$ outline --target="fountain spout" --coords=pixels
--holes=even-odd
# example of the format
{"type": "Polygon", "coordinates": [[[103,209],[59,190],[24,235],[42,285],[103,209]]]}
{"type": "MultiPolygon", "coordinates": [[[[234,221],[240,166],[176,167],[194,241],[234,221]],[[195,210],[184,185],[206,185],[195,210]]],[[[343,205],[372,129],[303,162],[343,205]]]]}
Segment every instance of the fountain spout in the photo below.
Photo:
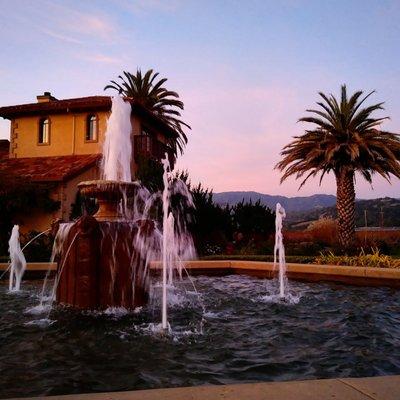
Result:
{"type": "Polygon", "coordinates": [[[9,242],[10,266],[9,289],[11,291],[20,291],[21,281],[26,268],[26,260],[24,255],[21,249],[19,238],[19,226],[14,224],[9,242]]]}
{"type": "Polygon", "coordinates": [[[285,250],[283,242],[283,235],[282,231],[283,225],[283,221],[286,216],[285,210],[280,203],[276,203],[276,213],[275,226],[276,230],[275,234],[274,257],[274,270],[277,264],[277,259],[279,264],[279,296],[281,299],[285,298],[286,294],[287,279],[286,275],[286,271],[285,250]]]}

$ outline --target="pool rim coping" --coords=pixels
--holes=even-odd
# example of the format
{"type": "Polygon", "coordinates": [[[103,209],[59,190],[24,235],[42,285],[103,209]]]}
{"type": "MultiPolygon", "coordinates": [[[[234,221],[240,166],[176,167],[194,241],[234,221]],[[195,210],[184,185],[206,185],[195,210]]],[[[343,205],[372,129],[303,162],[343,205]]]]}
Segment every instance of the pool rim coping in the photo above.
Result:
{"type": "MultiPolygon", "coordinates": [[[[289,279],[307,281],[326,281],[339,282],[349,284],[367,286],[383,286],[400,287],[400,269],[394,268],[382,268],[328,265],[291,263],[286,263],[286,270],[289,279]]],[[[261,278],[266,278],[270,279],[275,277],[277,273],[277,269],[273,262],[257,261],[235,260],[194,260],[184,262],[184,267],[194,275],[205,274],[217,275],[238,274],[244,274],[261,278]]],[[[27,263],[27,271],[34,274],[41,273],[49,270],[54,272],[57,268],[57,263],[27,263]]],[[[149,267],[153,273],[159,272],[161,268],[161,262],[152,262],[149,267]]],[[[0,271],[5,271],[9,264],[7,263],[0,263],[0,271]]],[[[7,274],[4,274],[3,279],[7,279],[7,274]]]]}

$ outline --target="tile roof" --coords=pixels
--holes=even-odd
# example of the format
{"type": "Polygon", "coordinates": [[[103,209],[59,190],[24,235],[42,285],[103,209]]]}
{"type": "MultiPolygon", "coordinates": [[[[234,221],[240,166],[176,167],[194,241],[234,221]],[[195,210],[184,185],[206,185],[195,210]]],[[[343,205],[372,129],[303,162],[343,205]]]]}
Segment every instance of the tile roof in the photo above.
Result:
{"type": "MultiPolygon", "coordinates": [[[[24,116],[55,114],[74,112],[83,112],[110,111],[112,103],[111,96],[91,96],[85,97],[59,100],[53,100],[46,102],[40,102],[10,106],[0,107],[0,117],[7,119],[11,119],[24,116]]],[[[144,106],[140,103],[135,101],[131,98],[124,98],[132,104],[132,112],[146,119],[153,125],[161,130],[165,135],[173,138],[177,137],[177,132],[156,114],[144,106]]]]}
{"type": "Polygon", "coordinates": [[[8,177],[13,177],[27,179],[33,182],[58,182],[67,180],[74,177],[89,168],[99,163],[101,155],[97,154],[91,154],[87,155],[72,155],[64,156],[42,157],[18,158],[0,158],[0,173],[8,177]]]}
{"type": "Polygon", "coordinates": [[[85,97],[68,99],[58,100],[53,100],[46,102],[40,102],[1,107],[0,108],[0,115],[1,117],[10,119],[17,116],[26,115],[31,115],[53,113],[61,113],[85,111],[111,110],[111,96],[91,96],[89,97],[85,97]]]}

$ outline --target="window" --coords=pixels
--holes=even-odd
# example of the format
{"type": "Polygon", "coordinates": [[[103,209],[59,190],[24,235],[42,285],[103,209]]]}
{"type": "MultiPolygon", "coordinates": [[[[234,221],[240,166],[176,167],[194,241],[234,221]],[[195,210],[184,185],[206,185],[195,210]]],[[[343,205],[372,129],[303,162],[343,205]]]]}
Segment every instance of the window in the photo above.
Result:
{"type": "Polygon", "coordinates": [[[38,144],[49,144],[49,138],[50,140],[49,134],[49,130],[50,122],[48,118],[44,118],[39,121],[39,131],[38,144]]]}
{"type": "Polygon", "coordinates": [[[87,117],[87,126],[85,138],[85,141],[97,141],[97,137],[98,123],[97,116],[92,114],[87,117]]]}
{"type": "Polygon", "coordinates": [[[147,153],[151,153],[151,137],[150,133],[146,130],[142,129],[142,134],[143,138],[142,145],[142,151],[146,152],[147,153]]]}

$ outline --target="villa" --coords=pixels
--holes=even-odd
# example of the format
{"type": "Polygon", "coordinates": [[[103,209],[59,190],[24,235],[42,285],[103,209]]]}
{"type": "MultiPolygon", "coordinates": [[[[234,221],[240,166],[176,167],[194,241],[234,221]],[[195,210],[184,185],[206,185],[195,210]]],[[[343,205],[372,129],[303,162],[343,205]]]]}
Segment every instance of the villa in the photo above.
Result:
{"type": "MultiPolygon", "coordinates": [[[[77,196],[77,184],[82,181],[98,179],[100,175],[99,165],[101,157],[102,145],[106,131],[107,119],[111,110],[111,96],[95,96],[58,100],[49,92],[37,96],[37,103],[0,107],[0,114],[2,118],[10,120],[10,140],[0,140],[0,174],[10,179],[16,178],[39,184],[51,185],[51,198],[61,203],[59,209],[51,213],[45,213],[39,210],[31,215],[23,215],[18,222],[23,233],[31,230],[42,231],[48,228],[54,220],[69,221],[71,210],[77,196]]],[[[131,168],[133,175],[137,172],[139,156],[146,156],[158,161],[168,152],[170,163],[174,163],[175,157],[173,149],[169,144],[176,136],[176,132],[161,119],[141,105],[131,101],[132,107],[131,123],[132,129],[133,158],[131,168]]]]}

